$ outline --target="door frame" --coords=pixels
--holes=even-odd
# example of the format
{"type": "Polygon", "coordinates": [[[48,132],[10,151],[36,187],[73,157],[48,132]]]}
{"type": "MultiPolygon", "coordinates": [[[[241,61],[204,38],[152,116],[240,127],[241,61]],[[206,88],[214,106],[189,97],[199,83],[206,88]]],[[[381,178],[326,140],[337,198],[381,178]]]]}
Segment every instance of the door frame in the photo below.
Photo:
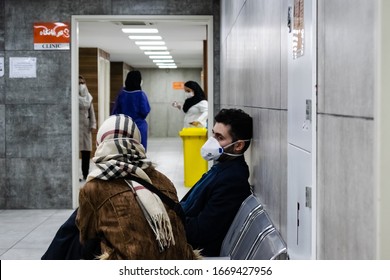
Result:
{"type": "Polygon", "coordinates": [[[206,25],[207,30],[207,69],[208,67],[207,76],[208,93],[209,115],[209,123],[212,123],[214,114],[213,107],[214,88],[213,87],[214,64],[213,60],[214,56],[213,37],[213,16],[186,16],[164,15],[93,15],[73,15],[71,21],[72,30],[71,35],[71,86],[72,92],[71,97],[72,99],[71,104],[72,140],[72,208],[78,208],[79,180],[79,144],[78,140],[79,134],[78,84],[79,66],[79,57],[78,53],[79,43],[79,30],[78,28],[79,22],[88,21],[108,21],[151,21],[172,22],[176,22],[179,24],[182,22],[195,22],[206,25]]]}

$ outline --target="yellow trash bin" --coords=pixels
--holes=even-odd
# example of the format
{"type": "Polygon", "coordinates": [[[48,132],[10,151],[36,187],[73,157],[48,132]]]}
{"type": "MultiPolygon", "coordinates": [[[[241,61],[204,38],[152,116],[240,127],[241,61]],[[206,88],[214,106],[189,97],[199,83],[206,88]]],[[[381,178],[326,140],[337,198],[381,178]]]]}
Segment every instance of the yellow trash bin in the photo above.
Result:
{"type": "Polygon", "coordinates": [[[194,128],[190,127],[188,128],[184,128],[178,133],[183,140],[183,146],[184,168],[184,185],[187,187],[192,187],[201,177],[208,169],[208,162],[202,158],[200,150],[203,145],[207,139],[207,128],[194,128]]]}

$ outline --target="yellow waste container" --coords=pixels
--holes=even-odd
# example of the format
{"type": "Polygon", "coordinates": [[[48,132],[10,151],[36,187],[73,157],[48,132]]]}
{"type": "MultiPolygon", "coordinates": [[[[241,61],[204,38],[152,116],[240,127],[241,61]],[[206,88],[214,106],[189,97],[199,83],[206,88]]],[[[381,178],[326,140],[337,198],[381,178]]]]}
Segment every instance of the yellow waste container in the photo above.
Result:
{"type": "Polygon", "coordinates": [[[207,128],[194,128],[190,127],[188,128],[184,128],[178,133],[183,140],[184,171],[184,185],[187,187],[192,187],[201,177],[208,169],[208,162],[202,158],[200,150],[203,145],[207,139],[207,128]]]}

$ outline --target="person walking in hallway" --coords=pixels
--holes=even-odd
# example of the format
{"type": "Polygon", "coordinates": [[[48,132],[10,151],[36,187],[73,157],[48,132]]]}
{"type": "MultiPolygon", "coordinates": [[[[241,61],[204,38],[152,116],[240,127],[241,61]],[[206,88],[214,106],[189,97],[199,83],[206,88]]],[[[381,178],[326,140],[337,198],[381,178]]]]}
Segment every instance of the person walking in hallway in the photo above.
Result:
{"type": "Polygon", "coordinates": [[[79,181],[86,180],[87,176],[89,172],[90,164],[90,160],[92,148],[92,133],[93,129],[96,129],[96,121],[95,114],[92,101],[93,99],[91,95],[88,90],[85,79],[80,74],[79,79],[79,148],[81,155],[81,164],[82,174],[83,178],[79,181]]]}
{"type": "Polygon", "coordinates": [[[142,79],[141,72],[137,70],[133,70],[128,73],[126,78],[125,85],[120,91],[117,97],[115,102],[111,113],[112,115],[119,114],[124,114],[131,117],[133,119],[141,133],[141,143],[147,151],[148,125],[146,119],[151,109],[146,93],[141,88],[142,83],[142,79]]]}
{"type": "Polygon", "coordinates": [[[207,127],[208,109],[208,103],[205,95],[201,87],[197,82],[193,81],[188,81],[184,84],[184,88],[186,99],[183,106],[176,101],[172,103],[172,106],[180,110],[182,109],[184,113],[184,123],[183,127],[207,127]]]}

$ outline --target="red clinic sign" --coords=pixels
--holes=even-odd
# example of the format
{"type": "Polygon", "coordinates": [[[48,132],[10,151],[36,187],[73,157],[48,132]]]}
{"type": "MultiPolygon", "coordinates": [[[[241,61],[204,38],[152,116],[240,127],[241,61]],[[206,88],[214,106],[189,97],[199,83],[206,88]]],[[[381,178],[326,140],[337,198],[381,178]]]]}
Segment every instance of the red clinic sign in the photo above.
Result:
{"type": "Polygon", "coordinates": [[[70,50],[70,27],[68,23],[54,22],[38,22],[34,24],[34,50],[70,50]]]}

